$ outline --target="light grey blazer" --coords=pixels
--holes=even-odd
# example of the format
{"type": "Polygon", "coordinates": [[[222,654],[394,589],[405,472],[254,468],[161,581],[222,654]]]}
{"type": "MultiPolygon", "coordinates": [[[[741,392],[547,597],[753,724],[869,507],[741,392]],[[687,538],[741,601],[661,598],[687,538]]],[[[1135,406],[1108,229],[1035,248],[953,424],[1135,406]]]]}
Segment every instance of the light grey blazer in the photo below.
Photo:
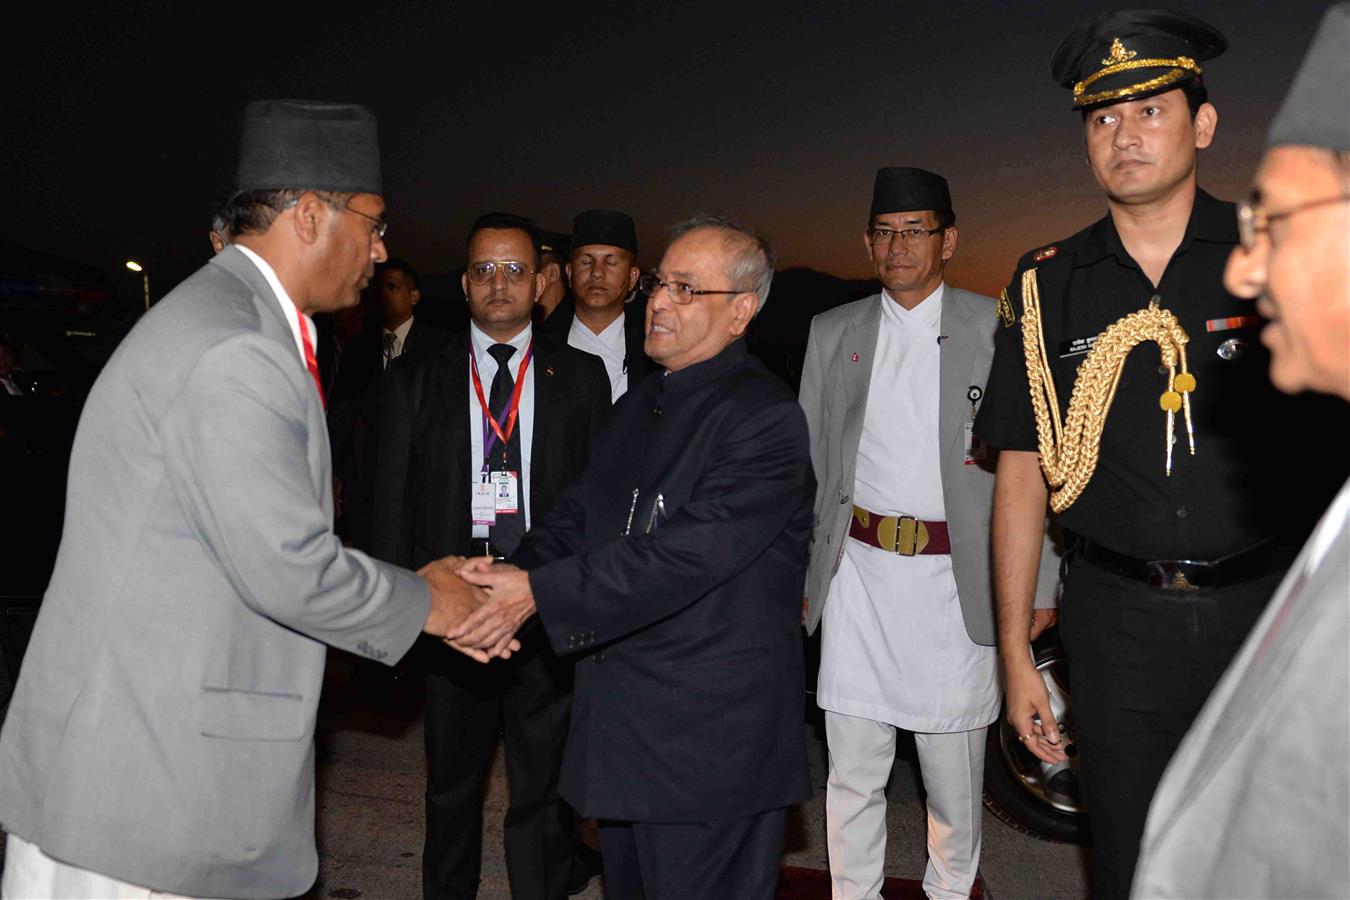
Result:
{"type": "MultiPolygon", "coordinates": [[[[810,428],[811,454],[817,480],[813,539],[806,585],[808,633],[820,622],[830,583],[841,558],[851,519],[857,454],[868,398],[872,362],[877,344],[883,295],[877,294],[817,315],[813,320],[802,375],[799,399],[810,428]]],[[[941,320],[939,435],[944,502],[952,547],[953,568],[966,629],[973,642],[989,646],[997,643],[990,564],[990,526],[994,479],[992,459],[981,465],[965,465],[964,425],[971,420],[970,387],[984,388],[991,365],[997,324],[996,300],[946,285],[941,320]]],[[[1037,607],[1054,607],[1059,562],[1047,537],[1037,592],[1037,607]]]]}
{"type": "Polygon", "coordinates": [[[57,860],[162,891],[201,897],[280,897],[302,894],[315,879],[313,740],[326,643],[392,664],[410,647],[425,621],[431,598],[421,578],[344,549],[332,533],[331,471],[324,411],[274,294],[257,268],[235,247],[200,269],[142,318],[113,355],[88,396],[73,446],[62,543],[0,739],[0,824],[57,860]]]}
{"type": "Polygon", "coordinates": [[[1311,541],[1293,566],[1172,758],[1151,803],[1131,896],[1138,898],[1339,898],[1350,897],[1350,682],[1350,522],[1332,512],[1323,523],[1335,535],[1318,568],[1307,570],[1311,541]]]}

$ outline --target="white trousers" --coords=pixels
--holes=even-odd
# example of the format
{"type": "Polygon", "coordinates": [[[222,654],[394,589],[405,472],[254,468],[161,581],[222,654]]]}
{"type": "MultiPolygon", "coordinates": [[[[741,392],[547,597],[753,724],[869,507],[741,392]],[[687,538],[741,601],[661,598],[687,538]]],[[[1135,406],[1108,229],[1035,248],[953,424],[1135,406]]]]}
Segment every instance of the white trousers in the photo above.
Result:
{"type": "Polygon", "coordinates": [[[149,900],[153,898],[167,900],[188,900],[179,895],[164,893],[135,885],[101,874],[56,861],[45,854],[34,844],[12,834],[7,834],[4,871],[0,883],[0,899],[5,900],[149,900]]]}
{"type": "MultiPolygon", "coordinates": [[[[896,728],[888,724],[826,711],[825,718],[829,763],[826,801],[827,837],[833,899],[838,900],[878,900],[883,882],[887,833],[885,789],[895,756],[896,728]]],[[[986,728],[969,731],[938,734],[915,733],[921,772],[927,799],[927,840],[928,858],[923,885],[927,897],[948,900],[968,897],[977,874],[981,846],[982,782],[986,728]]]]}

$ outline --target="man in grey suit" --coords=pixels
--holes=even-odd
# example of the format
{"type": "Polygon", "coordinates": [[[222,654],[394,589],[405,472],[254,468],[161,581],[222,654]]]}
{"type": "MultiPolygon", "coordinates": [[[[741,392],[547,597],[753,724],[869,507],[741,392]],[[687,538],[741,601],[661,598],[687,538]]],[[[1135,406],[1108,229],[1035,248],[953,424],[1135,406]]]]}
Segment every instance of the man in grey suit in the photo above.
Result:
{"type": "MultiPolygon", "coordinates": [[[[817,701],[825,712],[830,768],[827,789],[827,832],[833,895],[842,898],[877,898],[882,887],[886,837],[884,791],[894,758],[897,727],[914,732],[928,800],[928,861],[923,888],[931,898],[969,897],[978,868],[985,728],[996,719],[1000,705],[989,562],[989,534],[993,473],[971,429],[992,360],[996,301],[943,284],[943,269],[955,251],[958,236],[947,181],[933,172],[905,167],[878,171],[864,243],[884,291],[820,315],[812,323],[799,396],[810,427],[812,461],[818,480],[804,619],[809,633],[824,621],[817,701]]],[[[1053,610],[1037,610],[1033,636],[1053,621],[1053,610]]]]}
{"type": "Polygon", "coordinates": [[[444,637],[475,605],[444,559],[415,574],[344,549],[333,533],[329,451],[310,315],[352,305],[386,251],[375,119],[361,106],[262,100],[247,107],[230,229],[233,243],[161,301],[125,338],[88,396],[74,444],[62,544],[0,740],[0,821],[8,834],[3,897],[146,897],[153,891],[193,896],[258,898],[300,895],[315,878],[313,736],[327,643],[393,665],[423,630],[444,637]]]}
{"type": "MultiPolygon", "coordinates": [[[[1136,898],[1208,897],[1337,898],[1350,897],[1350,759],[1350,484],[1346,482],[1169,763],[1150,807],[1131,893],[1136,898]]],[[[1277,388],[1290,393],[1311,390],[1350,399],[1350,135],[1350,3],[1331,6],[1272,128],[1250,200],[1238,206],[1240,244],[1228,259],[1224,284],[1235,295],[1253,300],[1266,321],[1260,340],[1271,350],[1271,378],[1277,388]]]]}

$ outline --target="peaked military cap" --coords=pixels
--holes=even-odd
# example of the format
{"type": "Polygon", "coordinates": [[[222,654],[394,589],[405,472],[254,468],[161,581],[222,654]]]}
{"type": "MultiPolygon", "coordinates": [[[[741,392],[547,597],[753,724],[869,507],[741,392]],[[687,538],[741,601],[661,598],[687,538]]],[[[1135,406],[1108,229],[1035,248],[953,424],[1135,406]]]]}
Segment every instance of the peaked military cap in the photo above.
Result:
{"type": "Polygon", "coordinates": [[[633,219],[625,213],[617,211],[600,209],[591,209],[578,214],[574,219],[571,246],[575,248],[594,244],[616,246],[637,256],[638,246],[633,219]]]}
{"type": "Polygon", "coordinates": [[[948,183],[945,178],[935,173],[917,167],[885,167],[877,171],[870,214],[874,216],[907,211],[930,210],[937,212],[953,212],[948,183]]]}
{"type": "Polygon", "coordinates": [[[1058,84],[1072,90],[1075,110],[1084,110],[1115,103],[1139,99],[1178,88],[1202,76],[1201,62],[1217,57],[1227,49],[1227,39],[1211,25],[1190,16],[1163,10],[1132,9],[1108,12],[1075,29],[1059,46],[1052,57],[1051,75],[1058,84]]]}
{"type": "Polygon", "coordinates": [[[304,189],[351,193],[383,193],[375,115],[360,105],[296,100],[261,100],[250,103],[245,109],[237,174],[237,190],[244,191],[304,189]]]}

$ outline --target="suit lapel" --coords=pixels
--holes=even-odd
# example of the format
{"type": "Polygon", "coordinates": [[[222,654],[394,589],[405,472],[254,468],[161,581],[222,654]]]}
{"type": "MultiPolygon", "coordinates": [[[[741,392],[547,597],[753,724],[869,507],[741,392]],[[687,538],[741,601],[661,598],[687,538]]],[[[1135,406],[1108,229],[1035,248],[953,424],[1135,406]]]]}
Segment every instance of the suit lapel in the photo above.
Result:
{"type": "Polygon", "coordinates": [[[870,386],[870,380],[879,333],[882,296],[877,294],[870,303],[864,304],[860,313],[846,326],[840,347],[839,363],[843,368],[841,382],[843,386],[845,405],[843,434],[845,454],[854,454],[861,434],[870,386]]]}
{"type": "Polygon", "coordinates": [[[970,419],[971,402],[968,396],[977,354],[977,337],[969,328],[970,311],[965,300],[957,290],[947,286],[944,297],[940,328],[940,370],[939,429],[941,457],[945,459],[954,442],[961,440],[964,426],[970,419]]]}
{"type": "MultiPolygon", "coordinates": [[[[555,418],[563,408],[566,397],[567,371],[559,358],[562,354],[546,340],[535,340],[534,359],[530,367],[533,374],[534,397],[532,447],[531,454],[532,470],[537,474],[540,463],[548,454],[556,424],[555,418]]],[[[531,488],[531,504],[535,501],[541,478],[532,477],[531,488]]]]}

